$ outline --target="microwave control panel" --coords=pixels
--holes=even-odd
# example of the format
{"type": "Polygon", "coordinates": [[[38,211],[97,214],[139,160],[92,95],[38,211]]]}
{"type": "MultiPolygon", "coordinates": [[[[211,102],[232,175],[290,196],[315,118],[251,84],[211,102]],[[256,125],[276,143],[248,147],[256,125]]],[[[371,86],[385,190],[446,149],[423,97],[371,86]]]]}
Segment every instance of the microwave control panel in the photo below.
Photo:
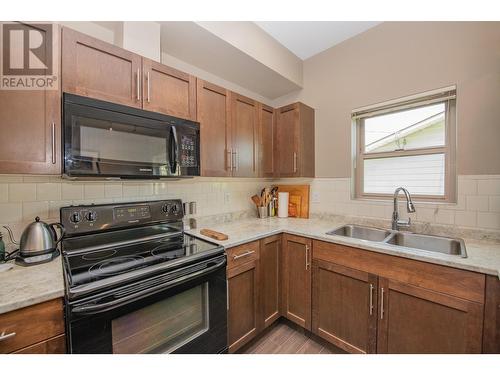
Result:
{"type": "Polygon", "coordinates": [[[181,167],[197,167],[197,153],[196,136],[182,135],[180,145],[180,154],[179,158],[181,167]]]}

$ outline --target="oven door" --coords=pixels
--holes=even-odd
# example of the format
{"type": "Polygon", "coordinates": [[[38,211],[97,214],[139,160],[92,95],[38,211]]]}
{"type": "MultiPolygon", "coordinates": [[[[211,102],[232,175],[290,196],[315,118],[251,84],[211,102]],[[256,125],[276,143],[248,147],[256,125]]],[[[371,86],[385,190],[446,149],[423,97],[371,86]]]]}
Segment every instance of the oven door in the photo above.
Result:
{"type": "Polygon", "coordinates": [[[147,353],[221,353],[227,351],[227,315],[226,260],[224,255],[217,258],[183,268],[168,274],[149,279],[89,298],[67,304],[68,348],[71,353],[109,353],[124,354],[147,353]]]}

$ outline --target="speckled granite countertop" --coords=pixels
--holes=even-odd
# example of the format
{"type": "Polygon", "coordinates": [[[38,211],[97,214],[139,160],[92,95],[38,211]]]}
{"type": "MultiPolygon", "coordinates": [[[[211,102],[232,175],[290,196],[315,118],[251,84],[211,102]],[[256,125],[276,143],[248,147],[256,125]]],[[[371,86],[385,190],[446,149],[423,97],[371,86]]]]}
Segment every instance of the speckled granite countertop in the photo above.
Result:
{"type": "MultiPolygon", "coordinates": [[[[500,277],[500,242],[485,242],[465,239],[468,257],[464,259],[459,257],[378,243],[327,235],[325,233],[339,226],[346,224],[346,220],[298,219],[285,219],[271,218],[269,219],[248,219],[225,224],[210,225],[209,228],[228,234],[230,238],[226,241],[216,241],[199,234],[199,229],[185,231],[188,233],[221,244],[227,248],[283,232],[330,242],[353,246],[372,251],[414,259],[493,275],[500,277]]],[[[15,266],[11,270],[0,273],[0,314],[60,297],[64,296],[64,283],[61,256],[49,263],[30,267],[15,266]]]]}
{"type": "Polygon", "coordinates": [[[344,237],[328,235],[325,233],[347,223],[343,220],[299,219],[290,219],[269,218],[267,219],[249,219],[226,224],[213,225],[208,228],[227,234],[230,238],[225,241],[216,241],[200,234],[199,229],[186,231],[191,234],[220,244],[228,248],[267,236],[284,232],[329,242],[352,246],[381,253],[419,260],[492,275],[500,277],[500,243],[464,239],[466,244],[467,258],[432,252],[368,241],[344,237]]]}
{"type": "Polygon", "coordinates": [[[24,267],[16,265],[12,269],[0,273],[0,314],[60,297],[64,296],[64,282],[61,255],[51,262],[43,264],[28,267],[24,267]]]}

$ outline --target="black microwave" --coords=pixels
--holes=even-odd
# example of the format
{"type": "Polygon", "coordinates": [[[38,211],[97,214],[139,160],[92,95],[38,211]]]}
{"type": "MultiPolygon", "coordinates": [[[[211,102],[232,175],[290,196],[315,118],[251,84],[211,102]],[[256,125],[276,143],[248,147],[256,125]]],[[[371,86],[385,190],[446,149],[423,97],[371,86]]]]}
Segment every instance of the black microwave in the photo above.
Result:
{"type": "Polygon", "coordinates": [[[91,178],[96,177],[134,179],[151,179],[167,177],[188,177],[200,175],[200,134],[199,123],[166,115],[66,93],[63,94],[63,137],[64,141],[63,154],[63,175],[68,178],[91,178]]]}

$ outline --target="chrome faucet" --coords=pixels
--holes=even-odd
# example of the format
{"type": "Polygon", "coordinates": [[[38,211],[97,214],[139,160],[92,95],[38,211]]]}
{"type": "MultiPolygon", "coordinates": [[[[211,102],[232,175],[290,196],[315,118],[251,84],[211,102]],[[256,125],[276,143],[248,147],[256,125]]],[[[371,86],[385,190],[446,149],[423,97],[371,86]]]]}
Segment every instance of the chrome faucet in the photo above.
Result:
{"type": "Polygon", "coordinates": [[[394,193],[394,210],[392,216],[392,230],[399,230],[400,227],[409,228],[411,221],[409,217],[408,220],[400,220],[399,215],[398,198],[400,191],[404,192],[407,203],[407,213],[414,213],[416,210],[411,198],[411,196],[407,189],[402,187],[398,187],[394,193]]]}

